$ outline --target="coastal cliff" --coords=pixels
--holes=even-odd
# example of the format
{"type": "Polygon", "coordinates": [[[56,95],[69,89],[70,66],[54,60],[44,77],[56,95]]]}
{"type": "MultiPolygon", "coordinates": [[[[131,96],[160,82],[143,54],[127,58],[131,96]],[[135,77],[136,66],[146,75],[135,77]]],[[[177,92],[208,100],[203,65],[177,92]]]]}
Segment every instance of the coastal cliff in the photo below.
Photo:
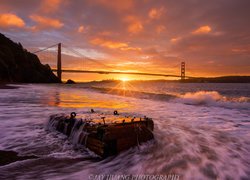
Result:
{"type": "Polygon", "coordinates": [[[0,33],[0,83],[59,83],[61,82],[53,73],[49,65],[43,65],[35,54],[33,54],[24,49],[20,43],[16,43],[11,40],[0,33]]]}

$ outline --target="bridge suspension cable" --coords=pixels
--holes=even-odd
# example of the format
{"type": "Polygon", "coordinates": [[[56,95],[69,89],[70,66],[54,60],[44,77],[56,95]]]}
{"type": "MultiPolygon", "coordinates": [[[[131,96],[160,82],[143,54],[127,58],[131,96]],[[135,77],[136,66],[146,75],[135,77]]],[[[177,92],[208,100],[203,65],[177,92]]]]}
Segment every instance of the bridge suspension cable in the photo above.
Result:
{"type": "Polygon", "coordinates": [[[83,58],[86,60],[96,63],[103,66],[107,68],[112,68],[112,67],[105,65],[105,64],[93,59],[88,57],[84,55],[78,51],[64,44],[62,44],[64,48],[78,56],[78,57],[83,58]]]}
{"type": "Polygon", "coordinates": [[[38,50],[32,53],[34,53],[35,54],[46,50],[50,48],[58,46],[58,44],[53,44],[55,45],[52,45],[43,49],[38,50]]]}

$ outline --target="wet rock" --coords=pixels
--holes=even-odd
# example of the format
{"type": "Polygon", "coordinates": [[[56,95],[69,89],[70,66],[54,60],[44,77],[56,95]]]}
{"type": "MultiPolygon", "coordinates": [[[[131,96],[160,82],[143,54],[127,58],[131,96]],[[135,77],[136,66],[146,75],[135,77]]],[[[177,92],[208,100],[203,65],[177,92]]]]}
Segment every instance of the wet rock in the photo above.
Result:
{"type": "Polygon", "coordinates": [[[24,49],[20,43],[16,43],[12,41],[0,33],[0,82],[9,83],[9,82],[26,83],[60,83],[61,81],[54,75],[52,71],[48,65],[43,65],[35,54],[33,54],[24,49]]]}
{"type": "Polygon", "coordinates": [[[70,79],[68,79],[66,83],[67,84],[76,84],[76,82],[70,79]]]}
{"type": "Polygon", "coordinates": [[[0,166],[1,166],[12,163],[13,162],[24,160],[38,158],[37,156],[18,156],[18,153],[14,151],[6,151],[0,150],[0,166]]]}

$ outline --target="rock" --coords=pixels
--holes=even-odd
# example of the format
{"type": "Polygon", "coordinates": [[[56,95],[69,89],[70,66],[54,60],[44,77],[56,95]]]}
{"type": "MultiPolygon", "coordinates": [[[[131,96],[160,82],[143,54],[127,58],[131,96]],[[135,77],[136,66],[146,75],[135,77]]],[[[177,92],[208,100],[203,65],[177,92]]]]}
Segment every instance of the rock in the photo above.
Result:
{"type": "Polygon", "coordinates": [[[49,66],[41,64],[40,60],[39,59],[36,55],[29,52],[25,49],[24,50],[22,46],[20,43],[16,43],[12,41],[0,33],[0,83],[7,83],[11,82],[18,83],[59,83],[61,82],[53,73],[49,66]]]}
{"type": "Polygon", "coordinates": [[[70,79],[68,79],[66,83],[67,84],[76,84],[76,82],[70,79]]]}
{"type": "Polygon", "coordinates": [[[103,158],[110,156],[115,155],[121,152],[140,145],[140,144],[154,139],[153,131],[154,127],[154,123],[152,119],[144,116],[144,118],[138,117],[131,117],[119,115],[96,113],[93,110],[92,113],[91,118],[88,113],[84,114],[78,114],[79,118],[76,118],[76,113],[72,112],[69,117],[67,114],[57,114],[51,115],[48,124],[48,128],[56,130],[68,136],[75,144],[82,145],[89,149],[91,151],[103,158]]]}
{"type": "Polygon", "coordinates": [[[5,166],[3,165],[9,164],[13,162],[24,160],[38,158],[37,156],[18,156],[18,153],[14,151],[6,151],[0,150],[0,166],[5,166]]]}

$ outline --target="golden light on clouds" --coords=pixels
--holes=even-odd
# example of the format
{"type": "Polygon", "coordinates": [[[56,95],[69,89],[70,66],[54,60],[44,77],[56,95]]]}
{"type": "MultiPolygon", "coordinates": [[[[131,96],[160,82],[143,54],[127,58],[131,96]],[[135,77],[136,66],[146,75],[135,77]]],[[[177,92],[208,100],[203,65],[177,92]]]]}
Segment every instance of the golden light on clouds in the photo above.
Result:
{"type": "Polygon", "coordinates": [[[196,30],[191,33],[193,34],[206,34],[212,31],[211,27],[207,25],[206,26],[202,26],[197,29],[196,30]]]}
{"type": "Polygon", "coordinates": [[[31,15],[30,17],[33,21],[37,23],[37,24],[38,25],[34,26],[36,30],[40,29],[49,28],[54,28],[58,29],[62,27],[64,25],[60,20],[46,17],[41,16],[37,15],[31,15]]]}
{"type": "Polygon", "coordinates": [[[165,31],[166,29],[167,28],[163,25],[158,25],[156,28],[156,32],[159,33],[161,33],[165,31]]]}
{"type": "Polygon", "coordinates": [[[124,21],[128,23],[127,31],[130,33],[135,34],[140,32],[143,31],[144,28],[142,23],[137,17],[133,16],[126,16],[124,19],[124,21]]]}
{"type": "Polygon", "coordinates": [[[25,26],[25,23],[21,18],[14,14],[8,13],[4,14],[0,14],[0,27],[6,28],[7,27],[16,27],[21,28],[25,26]]]}
{"type": "Polygon", "coordinates": [[[80,27],[79,25],[78,32],[80,33],[84,32],[85,29],[83,25],[81,25],[80,27]]]}
{"type": "Polygon", "coordinates": [[[173,43],[175,43],[182,39],[181,37],[174,37],[176,38],[172,38],[170,41],[173,43]]]}
{"type": "Polygon", "coordinates": [[[234,48],[230,50],[234,53],[241,53],[239,54],[250,52],[250,46],[249,49],[248,49],[234,48]]]}
{"type": "Polygon", "coordinates": [[[106,40],[99,38],[94,38],[96,39],[92,39],[90,42],[95,45],[98,45],[112,49],[117,49],[125,47],[129,47],[128,46],[126,43],[116,42],[106,40]]]}
{"type": "Polygon", "coordinates": [[[140,48],[132,47],[131,47],[126,43],[120,42],[116,42],[108,40],[106,40],[99,38],[95,38],[90,41],[93,45],[97,45],[111,49],[119,49],[123,51],[132,50],[140,50],[140,48]]]}
{"type": "Polygon", "coordinates": [[[124,47],[120,48],[120,50],[125,51],[130,51],[128,50],[137,51],[141,51],[141,48],[133,47],[132,47],[126,46],[128,47],[124,47]]]}
{"type": "Polygon", "coordinates": [[[136,22],[131,23],[128,27],[128,32],[133,33],[138,33],[142,31],[143,29],[143,24],[142,26],[141,22],[138,21],[136,22]]]}
{"type": "Polygon", "coordinates": [[[129,62],[119,63],[118,62],[117,66],[126,66],[128,65],[139,66],[137,65],[144,66],[152,64],[149,62],[135,62],[127,61],[129,62]]]}
{"type": "Polygon", "coordinates": [[[149,11],[148,15],[150,19],[159,19],[163,14],[165,10],[164,7],[162,7],[158,9],[157,8],[153,8],[149,11]]]}

